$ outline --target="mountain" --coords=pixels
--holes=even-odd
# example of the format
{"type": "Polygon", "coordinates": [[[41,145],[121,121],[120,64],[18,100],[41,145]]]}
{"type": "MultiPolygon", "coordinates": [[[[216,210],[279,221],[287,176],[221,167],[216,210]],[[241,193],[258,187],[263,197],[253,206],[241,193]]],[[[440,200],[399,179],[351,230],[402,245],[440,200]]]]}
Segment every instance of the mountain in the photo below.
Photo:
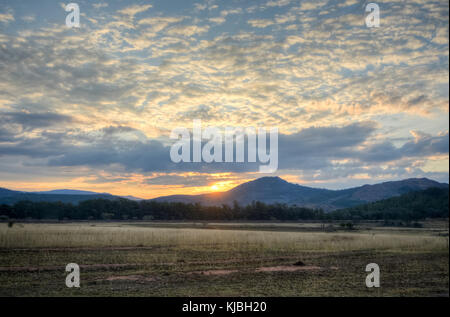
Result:
{"type": "Polygon", "coordinates": [[[174,195],[155,198],[154,200],[159,201],[179,202],[188,203],[194,203],[198,202],[203,204],[210,205],[230,204],[236,201],[241,205],[245,205],[249,204],[253,201],[260,201],[266,203],[274,203],[278,202],[292,204],[306,204],[309,198],[314,198],[318,199],[332,195],[333,191],[325,189],[320,189],[312,188],[290,183],[278,177],[263,177],[253,181],[247,182],[237,186],[230,191],[198,195],[174,195]]]}
{"type": "Polygon", "coordinates": [[[4,188],[0,188],[0,197],[13,195],[18,194],[22,193],[19,191],[10,190],[5,188],[4,188]]]}
{"type": "MultiPolygon", "coordinates": [[[[56,189],[58,190],[43,191],[37,192],[33,192],[31,193],[42,194],[46,194],[67,195],[103,195],[114,196],[108,193],[100,193],[96,192],[79,190],[65,189],[56,189]]],[[[130,195],[125,195],[123,196],[117,196],[126,199],[137,201],[144,200],[141,198],[130,195]]]]}
{"type": "Polygon", "coordinates": [[[100,198],[107,199],[118,199],[118,196],[114,196],[110,194],[104,193],[87,192],[83,191],[71,190],[59,190],[43,192],[23,192],[0,188],[0,204],[13,204],[19,201],[28,200],[30,201],[41,202],[39,201],[52,202],[77,203],[81,201],[100,198]]]}
{"type": "Polygon", "coordinates": [[[35,192],[31,192],[29,193],[40,194],[47,194],[66,195],[111,195],[107,193],[100,193],[89,191],[78,190],[64,189],[56,189],[58,190],[43,191],[35,192]]]}
{"type": "Polygon", "coordinates": [[[176,195],[160,197],[153,199],[156,201],[179,202],[188,203],[200,203],[206,205],[218,205],[225,204],[232,205],[235,200],[241,205],[245,205],[249,204],[253,201],[258,201],[266,203],[283,203],[287,204],[313,208],[321,208],[325,210],[332,210],[354,206],[383,199],[401,195],[408,192],[422,190],[433,187],[442,188],[448,188],[448,184],[441,183],[424,178],[414,178],[398,181],[394,181],[371,185],[367,185],[341,190],[332,190],[308,187],[290,183],[278,177],[263,177],[240,185],[226,192],[205,194],[201,195],[176,195]]]}
{"type": "Polygon", "coordinates": [[[432,218],[448,218],[449,212],[449,193],[448,188],[438,188],[434,187],[423,190],[411,192],[397,196],[353,207],[333,211],[330,215],[333,219],[365,219],[369,220],[392,219],[410,220],[432,218]]]}
{"type": "Polygon", "coordinates": [[[45,201],[46,202],[55,202],[74,203],[76,204],[82,201],[101,198],[110,200],[122,198],[137,201],[143,200],[140,198],[128,195],[126,196],[117,196],[107,193],[101,193],[89,191],[66,189],[59,189],[47,191],[27,192],[16,191],[3,188],[0,188],[0,204],[13,204],[22,200],[27,200],[37,202],[45,201]]]}
{"type": "Polygon", "coordinates": [[[125,195],[127,196],[119,196],[122,198],[135,201],[139,201],[144,200],[144,199],[130,195],[125,195]]]}

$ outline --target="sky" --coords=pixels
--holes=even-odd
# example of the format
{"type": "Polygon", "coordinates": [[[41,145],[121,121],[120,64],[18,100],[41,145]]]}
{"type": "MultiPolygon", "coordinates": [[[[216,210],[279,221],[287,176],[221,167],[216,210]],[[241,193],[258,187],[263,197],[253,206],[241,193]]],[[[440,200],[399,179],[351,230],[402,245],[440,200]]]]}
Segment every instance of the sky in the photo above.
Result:
{"type": "Polygon", "coordinates": [[[46,0],[12,1],[0,0],[0,187],[31,191],[69,188],[148,198],[173,194],[193,194],[227,190],[241,183],[264,176],[279,176],[289,181],[307,186],[336,189],[414,177],[424,177],[449,183],[449,5],[447,1],[419,0],[374,1],[380,8],[380,26],[367,28],[365,7],[370,1],[346,0],[339,1],[327,0],[194,1],[184,0],[142,1],[76,1],[80,9],[80,28],[66,27],[66,2],[46,0]],[[253,163],[173,163],[170,158],[170,132],[176,127],[192,128],[194,119],[200,119],[203,126],[230,127],[277,127],[279,131],[278,171],[267,174],[260,173],[253,163]]]}

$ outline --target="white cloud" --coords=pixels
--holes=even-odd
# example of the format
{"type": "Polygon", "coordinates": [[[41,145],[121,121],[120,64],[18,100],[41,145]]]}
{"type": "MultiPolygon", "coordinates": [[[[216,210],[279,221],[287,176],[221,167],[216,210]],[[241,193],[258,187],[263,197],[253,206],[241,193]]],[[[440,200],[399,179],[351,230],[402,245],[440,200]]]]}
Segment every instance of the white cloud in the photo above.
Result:
{"type": "Polygon", "coordinates": [[[279,6],[279,7],[288,5],[289,3],[290,5],[291,0],[272,0],[270,1],[269,1],[265,4],[269,7],[272,7],[279,6]]]}
{"type": "Polygon", "coordinates": [[[443,44],[447,44],[447,47],[449,42],[449,37],[448,26],[446,27],[441,27],[436,30],[436,34],[433,39],[433,41],[434,43],[442,45],[443,44]]]}
{"type": "Polygon", "coordinates": [[[173,35],[191,36],[201,34],[206,32],[209,30],[209,26],[203,26],[191,25],[185,26],[179,25],[181,26],[175,26],[170,28],[167,32],[168,34],[173,35]]]}
{"type": "Polygon", "coordinates": [[[29,23],[32,22],[34,22],[36,18],[36,16],[34,15],[29,15],[21,17],[22,20],[29,23]]]}
{"type": "Polygon", "coordinates": [[[269,26],[275,24],[275,22],[271,20],[267,19],[251,19],[253,20],[249,20],[248,23],[249,24],[254,27],[259,28],[264,28],[269,26]]]}
{"type": "Polygon", "coordinates": [[[8,23],[14,21],[15,21],[14,16],[10,13],[0,13],[0,23],[8,23]]]}
{"type": "Polygon", "coordinates": [[[214,23],[221,24],[225,22],[226,20],[226,18],[222,16],[217,17],[209,18],[208,20],[214,23]]]}
{"type": "Polygon", "coordinates": [[[135,5],[127,7],[118,11],[118,13],[132,17],[137,14],[148,10],[148,9],[152,8],[152,5],[150,4],[146,5],[135,5]]]}
{"type": "Polygon", "coordinates": [[[98,3],[94,3],[93,6],[93,7],[97,9],[104,8],[108,7],[108,3],[102,2],[98,3]]]}

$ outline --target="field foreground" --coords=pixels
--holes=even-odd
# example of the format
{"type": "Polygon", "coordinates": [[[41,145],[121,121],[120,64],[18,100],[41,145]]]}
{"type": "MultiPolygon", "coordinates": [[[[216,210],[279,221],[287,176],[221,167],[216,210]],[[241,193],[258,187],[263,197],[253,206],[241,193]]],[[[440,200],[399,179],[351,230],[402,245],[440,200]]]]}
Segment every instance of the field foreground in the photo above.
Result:
{"type": "Polygon", "coordinates": [[[448,221],[423,223],[423,228],[384,227],[374,224],[357,225],[356,230],[342,230],[339,225],[332,226],[315,223],[204,223],[144,222],[48,223],[18,223],[10,227],[5,223],[0,223],[0,296],[449,296],[448,221]],[[65,266],[69,263],[76,263],[80,266],[81,288],[68,288],[65,284],[66,275],[65,266]],[[370,263],[378,263],[381,274],[381,288],[367,288],[365,266],[370,263]]]}

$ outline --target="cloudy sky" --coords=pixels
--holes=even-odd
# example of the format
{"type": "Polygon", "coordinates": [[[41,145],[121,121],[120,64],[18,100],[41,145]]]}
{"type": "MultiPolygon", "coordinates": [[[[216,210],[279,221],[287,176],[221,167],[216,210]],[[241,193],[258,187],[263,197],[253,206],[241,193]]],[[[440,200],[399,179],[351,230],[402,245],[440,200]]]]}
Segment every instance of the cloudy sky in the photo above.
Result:
{"type": "Polygon", "coordinates": [[[310,1],[288,0],[213,0],[111,1],[99,2],[77,0],[81,15],[79,28],[68,28],[65,24],[67,3],[49,0],[11,1],[0,0],[0,187],[22,190],[40,190],[68,188],[133,195],[145,198],[178,193],[188,194],[222,190],[261,176],[254,164],[196,163],[175,164],[170,161],[170,130],[180,126],[191,128],[194,119],[201,119],[203,126],[234,127],[279,127],[279,168],[275,174],[293,182],[316,187],[337,188],[415,177],[426,177],[445,182],[449,181],[449,6],[447,0],[376,1],[380,9],[380,28],[368,28],[365,23],[367,1],[351,0],[318,0],[310,1]]]}

